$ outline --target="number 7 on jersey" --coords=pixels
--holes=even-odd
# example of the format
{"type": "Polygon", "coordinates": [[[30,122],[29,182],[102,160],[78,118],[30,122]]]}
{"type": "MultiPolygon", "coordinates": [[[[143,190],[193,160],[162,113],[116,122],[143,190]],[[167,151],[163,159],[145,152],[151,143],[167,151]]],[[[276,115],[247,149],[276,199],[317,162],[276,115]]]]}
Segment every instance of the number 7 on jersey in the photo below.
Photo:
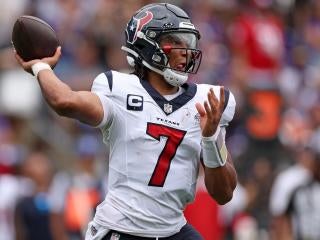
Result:
{"type": "Polygon", "coordinates": [[[151,177],[148,185],[150,186],[163,187],[166,178],[169,171],[171,162],[174,157],[176,153],[177,149],[181,143],[187,131],[184,131],[159,124],[151,123],[147,123],[147,128],[146,133],[150,136],[159,141],[161,136],[167,137],[166,143],[163,149],[158,158],[155,168],[151,177]]]}

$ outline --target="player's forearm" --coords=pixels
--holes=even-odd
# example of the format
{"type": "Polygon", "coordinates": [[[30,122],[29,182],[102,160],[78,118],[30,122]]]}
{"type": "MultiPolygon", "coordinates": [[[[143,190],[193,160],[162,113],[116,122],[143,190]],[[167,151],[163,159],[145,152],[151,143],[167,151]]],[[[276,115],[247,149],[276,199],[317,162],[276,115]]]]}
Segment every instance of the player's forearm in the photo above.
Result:
{"type": "Polygon", "coordinates": [[[42,93],[42,94],[47,102],[54,111],[55,111],[60,115],[65,115],[67,111],[66,111],[69,107],[70,109],[71,101],[71,100],[73,92],[69,86],[64,83],[55,75],[53,71],[49,70],[43,70],[39,72],[38,76],[38,80],[42,93]]]}
{"type": "Polygon", "coordinates": [[[206,187],[209,193],[218,203],[222,205],[225,204],[231,200],[233,195],[233,192],[236,186],[237,182],[237,175],[235,169],[229,156],[228,157],[227,163],[222,167],[212,168],[205,167],[205,181],[206,187]]]}

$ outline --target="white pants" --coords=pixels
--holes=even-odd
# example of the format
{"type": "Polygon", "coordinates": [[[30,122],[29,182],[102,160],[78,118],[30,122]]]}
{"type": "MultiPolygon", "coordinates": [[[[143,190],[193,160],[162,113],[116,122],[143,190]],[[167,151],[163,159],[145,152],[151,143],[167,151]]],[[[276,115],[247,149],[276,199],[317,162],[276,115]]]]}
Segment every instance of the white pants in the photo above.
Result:
{"type": "Polygon", "coordinates": [[[89,222],[85,237],[85,240],[100,240],[108,233],[110,229],[104,227],[100,225],[93,221],[89,222]]]}

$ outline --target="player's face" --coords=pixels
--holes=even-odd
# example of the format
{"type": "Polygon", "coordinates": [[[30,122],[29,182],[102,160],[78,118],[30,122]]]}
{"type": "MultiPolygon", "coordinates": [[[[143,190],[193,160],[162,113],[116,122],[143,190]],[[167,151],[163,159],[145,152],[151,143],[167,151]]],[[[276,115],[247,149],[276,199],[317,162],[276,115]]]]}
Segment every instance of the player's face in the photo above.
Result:
{"type": "Polygon", "coordinates": [[[169,33],[164,35],[160,39],[160,46],[169,59],[169,64],[172,69],[184,72],[188,72],[194,67],[198,57],[199,57],[199,52],[195,49],[197,49],[197,40],[196,36],[192,33],[169,33]]]}

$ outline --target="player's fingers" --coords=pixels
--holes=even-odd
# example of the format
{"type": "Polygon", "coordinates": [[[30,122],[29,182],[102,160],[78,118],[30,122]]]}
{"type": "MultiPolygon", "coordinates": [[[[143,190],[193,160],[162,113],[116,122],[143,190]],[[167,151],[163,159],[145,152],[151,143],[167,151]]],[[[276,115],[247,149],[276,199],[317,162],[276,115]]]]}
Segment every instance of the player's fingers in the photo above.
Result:
{"type": "Polygon", "coordinates": [[[220,95],[219,108],[221,113],[222,113],[224,108],[225,102],[225,91],[223,86],[221,87],[220,88],[220,95]]]}
{"type": "Polygon", "coordinates": [[[33,74],[31,68],[31,66],[37,62],[41,61],[37,59],[38,60],[33,60],[26,62],[16,53],[14,54],[17,61],[25,71],[31,74],[33,74]]]}
{"type": "Polygon", "coordinates": [[[22,65],[24,65],[25,61],[19,56],[17,52],[14,53],[16,54],[14,54],[17,61],[22,65]]]}
{"type": "Polygon", "coordinates": [[[22,68],[26,70],[27,69],[29,68],[27,62],[25,62],[16,52],[15,57],[18,62],[22,67],[22,68]]]}
{"type": "Polygon", "coordinates": [[[58,46],[53,56],[44,58],[40,60],[48,64],[53,68],[55,67],[61,55],[61,46],[58,46]]]}
{"type": "Polygon", "coordinates": [[[41,61],[38,59],[36,59],[28,61],[27,62],[22,59],[18,54],[19,53],[14,52],[16,53],[14,54],[16,59],[22,66],[27,67],[32,65],[35,64],[35,63],[41,61]]]}
{"type": "Polygon", "coordinates": [[[207,118],[210,119],[212,118],[212,114],[211,109],[207,101],[204,102],[204,106],[207,116],[207,118]]]}
{"type": "Polygon", "coordinates": [[[215,94],[214,95],[214,91],[213,88],[210,88],[210,92],[209,90],[211,96],[214,101],[218,101],[218,100],[215,94]]]}
{"type": "Polygon", "coordinates": [[[208,98],[211,110],[213,114],[219,109],[217,109],[218,105],[218,100],[215,95],[213,89],[211,88],[208,94],[208,98]]]}
{"type": "Polygon", "coordinates": [[[200,117],[204,117],[206,113],[205,109],[204,108],[200,103],[196,103],[195,107],[196,107],[197,110],[200,115],[200,117]]]}

